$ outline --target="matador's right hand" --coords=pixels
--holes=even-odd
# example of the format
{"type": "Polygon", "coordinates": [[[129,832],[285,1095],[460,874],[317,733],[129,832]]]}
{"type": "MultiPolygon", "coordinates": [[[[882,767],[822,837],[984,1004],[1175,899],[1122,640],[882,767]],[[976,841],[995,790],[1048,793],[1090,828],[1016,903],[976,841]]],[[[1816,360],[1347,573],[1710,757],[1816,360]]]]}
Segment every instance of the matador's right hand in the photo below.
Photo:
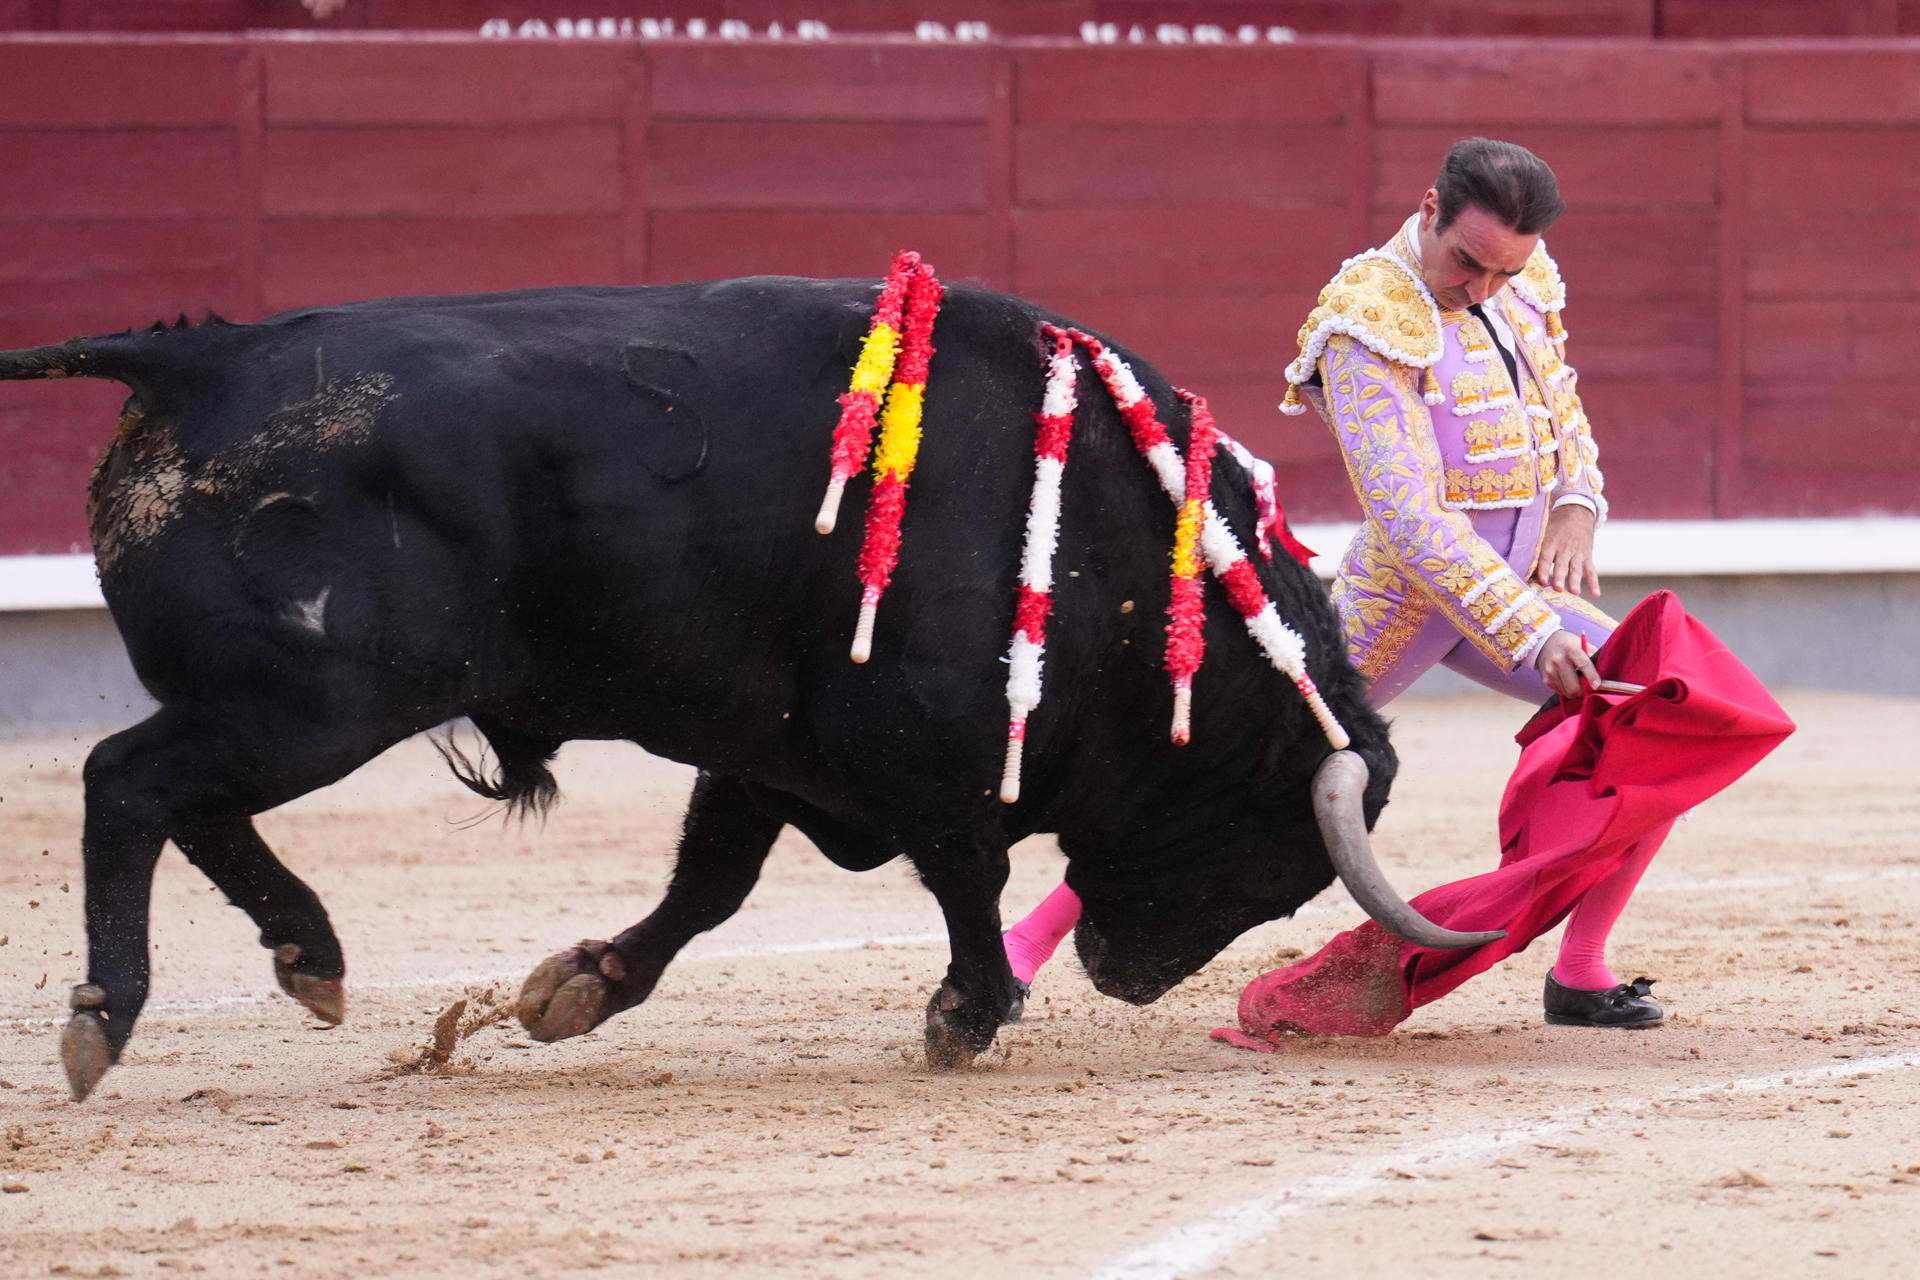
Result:
{"type": "Polygon", "coordinates": [[[1597,687],[1601,679],[1575,633],[1562,629],[1548,636],[1534,656],[1534,665],[1548,687],[1562,698],[1576,698],[1583,692],[1581,682],[1585,680],[1589,688],[1597,687]]]}

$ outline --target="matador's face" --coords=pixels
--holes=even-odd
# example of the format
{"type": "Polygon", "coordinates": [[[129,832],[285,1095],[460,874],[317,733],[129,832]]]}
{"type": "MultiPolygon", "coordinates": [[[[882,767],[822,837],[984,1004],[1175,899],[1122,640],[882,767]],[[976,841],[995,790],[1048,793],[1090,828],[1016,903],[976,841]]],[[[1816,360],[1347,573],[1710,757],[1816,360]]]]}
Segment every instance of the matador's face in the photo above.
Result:
{"type": "Polygon", "coordinates": [[[1420,209],[1421,272],[1440,309],[1454,312],[1487,300],[1524,268],[1540,238],[1536,235],[1521,235],[1484,210],[1470,204],[1443,230],[1438,229],[1438,195],[1430,188],[1420,209]]]}

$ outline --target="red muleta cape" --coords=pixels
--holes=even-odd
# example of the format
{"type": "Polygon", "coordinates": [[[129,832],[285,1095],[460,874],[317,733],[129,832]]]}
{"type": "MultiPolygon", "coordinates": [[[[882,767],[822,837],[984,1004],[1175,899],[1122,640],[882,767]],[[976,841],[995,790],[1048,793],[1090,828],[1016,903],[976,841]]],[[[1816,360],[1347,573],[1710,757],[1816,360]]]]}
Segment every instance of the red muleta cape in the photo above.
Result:
{"type": "Polygon", "coordinates": [[[1796,727],[1757,679],[1704,625],[1686,614],[1677,597],[1663,590],[1637,606],[1593,657],[1602,679],[1646,686],[1635,694],[1594,692],[1547,706],[1516,737],[1523,749],[1500,808],[1501,865],[1498,870],[1434,888],[1411,900],[1427,919],[1456,930],[1505,929],[1506,938],[1474,949],[1436,950],[1404,943],[1371,921],[1339,935],[1313,957],[1257,978],[1244,989],[1239,1006],[1240,1030],[1216,1029],[1214,1038],[1265,1052],[1286,1032],[1380,1037],[1421,1007],[1521,949],[1562,920],[1586,890],[1615,871],[1642,840],[1663,838],[1677,816],[1726,788],[1774,749],[1796,727]]]}

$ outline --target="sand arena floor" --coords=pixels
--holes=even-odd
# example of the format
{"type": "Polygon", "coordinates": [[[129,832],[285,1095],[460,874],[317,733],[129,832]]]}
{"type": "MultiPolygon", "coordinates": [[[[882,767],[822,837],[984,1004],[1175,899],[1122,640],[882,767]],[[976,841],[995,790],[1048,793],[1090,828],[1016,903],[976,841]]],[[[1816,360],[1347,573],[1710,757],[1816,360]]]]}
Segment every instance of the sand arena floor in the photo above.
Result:
{"type": "MultiPolygon", "coordinates": [[[[1157,1006],[1136,1010],[1097,996],[1068,958],[1043,973],[1028,1013],[972,1071],[930,1076],[920,1058],[921,1010],[946,958],[935,904],[900,866],[851,876],[787,833],[742,914],[689,949],[649,1003],[582,1039],[545,1047],[487,1016],[539,959],[582,936],[605,936],[645,914],[661,890],[690,773],[619,745],[575,744],[562,755],[563,802],[544,829],[459,824],[481,809],[422,742],[408,742],[337,786],[261,818],[265,835],[326,900],[349,953],[349,1020],[324,1030],[279,994],[249,924],[171,850],[156,881],[154,995],[125,1059],[86,1105],[69,1103],[55,1044],[67,990],[83,972],[79,852],[83,740],[0,740],[0,1275],[526,1276],[601,1270],[617,1275],[944,1276],[1526,1276],[1548,1272],[1704,1277],[1911,1276],[1920,1271],[1920,702],[1838,695],[1787,695],[1802,731],[1749,778],[1680,827],[1615,936],[1615,967],[1658,978],[1670,1025],[1644,1034],[1545,1028],[1537,1014],[1546,943],[1477,979],[1379,1042],[1303,1039],[1265,1057],[1208,1042],[1247,978],[1359,919],[1338,890],[1245,938],[1157,1006]],[[438,1018],[463,995],[469,1001],[444,1070],[417,1069],[438,1018]]],[[[1406,893],[1493,865],[1494,811],[1521,712],[1501,699],[1409,700],[1395,709],[1405,767],[1376,841],[1406,893]]],[[[1024,910],[1060,873],[1052,848],[1033,841],[1016,852],[1008,911],[1024,910]]]]}

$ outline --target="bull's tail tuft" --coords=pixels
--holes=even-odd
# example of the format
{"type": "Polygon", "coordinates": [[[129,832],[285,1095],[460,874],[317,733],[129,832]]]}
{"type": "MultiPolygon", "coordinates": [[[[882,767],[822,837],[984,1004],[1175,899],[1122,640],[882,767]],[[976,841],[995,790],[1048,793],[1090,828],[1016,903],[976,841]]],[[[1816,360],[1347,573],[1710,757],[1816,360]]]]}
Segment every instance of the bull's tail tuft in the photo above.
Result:
{"type": "Polygon", "coordinates": [[[472,721],[485,740],[476,757],[470,757],[455,742],[450,731],[445,737],[429,739],[457,778],[465,786],[486,799],[503,803],[510,817],[544,819],[559,796],[558,785],[548,766],[561,745],[560,741],[528,735],[495,722],[477,717],[472,721]],[[489,778],[487,750],[490,746],[496,762],[489,778]]]}

